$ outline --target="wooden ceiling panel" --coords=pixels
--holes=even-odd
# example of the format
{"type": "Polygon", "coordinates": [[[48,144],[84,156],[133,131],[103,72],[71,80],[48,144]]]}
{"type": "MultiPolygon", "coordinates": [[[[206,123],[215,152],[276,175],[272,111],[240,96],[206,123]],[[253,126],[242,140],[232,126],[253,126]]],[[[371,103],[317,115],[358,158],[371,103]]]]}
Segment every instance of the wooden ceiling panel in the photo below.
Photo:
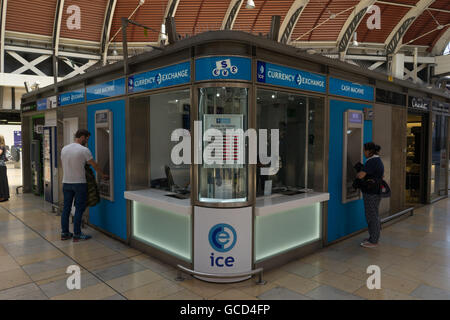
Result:
{"type": "Polygon", "coordinates": [[[211,30],[220,30],[223,19],[227,11],[230,1],[228,0],[181,0],[178,5],[175,17],[177,34],[186,35],[192,35],[211,30]]]}
{"type": "Polygon", "coordinates": [[[98,42],[100,40],[106,7],[109,0],[98,0],[94,1],[90,0],[66,0],[64,3],[64,8],[62,17],[60,37],[65,38],[94,41],[98,42]],[[74,14],[72,10],[68,14],[67,9],[74,5],[80,8],[80,29],[73,28],[71,25],[71,18],[74,14]]]}
{"type": "Polygon", "coordinates": [[[407,43],[414,40],[411,44],[432,46],[435,42],[435,41],[439,36],[446,28],[439,30],[434,30],[438,27],[438,23],[442,25],[450,24],[450,13],[429,10],[424,12],[417,18],[413,24],[408,30],[403,38],[403,43],[407,43]]]}
{"type": "Polygon", "coordinates": [[[340,31],[350,15],[353,11],[353,7],[358,4],[359,1],[344,0],[336,1],[327,1],[311,0],[302,13],[293,32],[291,39],[293,40],[298,39],[297,41],[334,41],[338,38],[340,31]],[[337,15],[334,19],[329,19],[332,14],[337,15]],[[316,27],[318,27],[312,31],[311,30],[316,27]]]}
{"type": "MultiPolygon", "coordinates": [[[[129,25],[127,32],[127,36],[128,42],[154,42],[158,40],[159,32],[164,19],[165,12],[168,1],[166,0],[147,0],[136,12],[134,16],[130,19],[158,31],[148,31],[146,36],[143,28],[132,25],[129,25]]],[[[118,0],[115,11],[111,29],[111,38],[118,31],[121,26],[121,17],[128,18],[138,5],[138,1],[122,0],[118,0]]],[[[114,39],[113,42],[122,41],[122,31],[120,31],[114,39]]]]}
{"type": "Polygon", "coordinates": [[[374,13],[366,14],[362,21],[357,29],[357,39],[359,42],[378,43],[384,43],[392,31],[402,19],[408,12],[411,8],[390,5],[384,4],[376,4],[380,7],[381,13],[381,29],[369,29],[367,25],[367,21],[374,13]]]}
{"type": "Polygon", "coordinates": [[[34,34],[49,36],[52,36],[53,32],[53,27],[56,8],[56,0],[36,0],[32,1],[14,0],[9,0],[7,3],[6,30],[34,34]]]}

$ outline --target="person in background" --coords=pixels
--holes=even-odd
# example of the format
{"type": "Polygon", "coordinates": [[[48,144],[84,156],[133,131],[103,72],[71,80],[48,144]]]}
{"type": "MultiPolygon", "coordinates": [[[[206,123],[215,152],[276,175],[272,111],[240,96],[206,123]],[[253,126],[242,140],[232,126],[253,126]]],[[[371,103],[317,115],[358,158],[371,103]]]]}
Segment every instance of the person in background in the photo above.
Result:
{"type": "Polygon", "coordinates": [[[98,165],[93,159],[91,152],[86,146],[90,136],[90,131],[81,129],[76,132],[74,142],[64,147],[61,152],[61,156],[63,172],[63,183],[64,205],[63,211],[61,217],[61,228],[62,226],[61,240],[66,240],[73,237],[73,241],[88,240],[92,236],[81,233],[81,226],[82,216],[85,210],[87,203],[87,193],[88,191],[86,178],[85,167],[86,163],[90,164],[102,178],[106,179],[108,177],[102,171],[98,165]],[[69,218],[72,206],[72,203],[75,198],[75,210],[73,234],[69,232],[69,218]]]}
{"type": "MultiPolygon", "coordinates": [[[[379,215],[379,206],[381,199],[380,193],[367,193],[363,192],[363,198],[365,211],[365,215],[368,226],[369,238],[362,241],[361,246],[368,248],[373,248],[377,246],[379,240],[381,228],[381,223],[379,215]]],[[[362,179],[373,179],[376,181],[382,181],[384,174],[384,166],[379,154],[381,147],[372,142],[364,143],[364,154],[366,158],[366,161],[362,170],[357,174],[357,178],[362,179]]]]}
{"type": "Polygon", "coordinates": [[[8,201],[10,196],[9,191],[9,187],[7,173],[6,160],[7,162],[6,151],[5,140],[3,135],[0,135],[0,202],[7,201],[8,201]]]}

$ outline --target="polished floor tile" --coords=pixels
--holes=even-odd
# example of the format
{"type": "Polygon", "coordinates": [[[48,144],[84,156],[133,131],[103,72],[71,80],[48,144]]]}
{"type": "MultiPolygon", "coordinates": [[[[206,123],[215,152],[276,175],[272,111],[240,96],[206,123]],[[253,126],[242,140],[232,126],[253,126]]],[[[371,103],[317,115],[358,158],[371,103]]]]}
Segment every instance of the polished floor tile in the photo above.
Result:
{"type": "Polygon", "coordinates": [[[297,261],[290,263],[282,268],[289,272],[293,273],[300,276],[304,278],[311,278],[319,274],[325,270],[315,265],[299,262],[301,261],[297,261]]]}
{"type": "Polygon", "coordinates": [[[37,285],[33,283],[28,284],[19,286],[13,288],[0,291],[0,300],[48,300],[48,297],[41,291],[37,285]]]}
{"type": "Polygon", "coordinates": [[[81,290],[75,289],[69,291],[69,292],[55,296],[50,299],[54,300],[98,300],[115,295],[117,292],[112,289],[108,286],[102,283],[95,285],[79,289],[81,290]]]}
{"type": "Polygon", "coordinates": [[[450,291],[448,290],[443,290],[443,289],[430,286],[421,284],[417,289],[415,289],[411,294],[411,296],[419,298],[426,300],[450,300],[450,291]]]}
{"type": "Polygon", "coordinates": [[[138,272],[132,273],[128,275],[112,279],[113,280],[106,281],[106,283],[119,292],[123,292],[139,287],[143,286],[152,282],[157,281],[162,279],[162,277],[156,273],[150,270],[144,270],[138,272]]]}
{"type": "MultiPolygon", "coordinates": [[[[50,298],[57,296],[62,295],[71,291],[67,285],[67,278],[71,275],[67,274],[66,277],[59,280],[44,284],[39,286],[42,291],[50,298]]],[[[80,277],[80,285],[81,289],[85,288],[101,283],[101,281],[93,275],[89,273],[82,273],[80,277]]]]}
{"type": "Polygon", "coordinates": [[[0,299],[101,299],[112,300],[135,299],[194,300],[210,299],[227,300],[275,299],[288,300],[321,299],[359,299],[378,300],[441,299],[450,300],[450,206],[450,200],[446,199],[431,205],[416,209],[414,215],[384,226],[381,232],[380,245],[374,249],[361,248],[359,244],[367,232],[349,238],[277,268],[263,271],[263,279],[268,282],[262,286],[256,283],[257,277],[236,283],[221,284],[205,282],[186,275],[184,281],[175,281],[177,269],[89,227],[82,231],[94,236],[90,241],[76,243],[60,240],[60,219],[42,199],[30,194],[19,194],[6,203],[0,203],[0,299]],[[67,266],[72,264],[81,266],[81,290],[68,290],[67,285],[67,266]],[[366,283],[369,276],[366,269],[370,265],[378,265],[381,269],[381,289],[368,290],[366,283]]]}
{"type": "Polygon", "coordinates": [[[275,281],[275,283],[281,286],[300,293],[303,294],[319,286],[320,284],[318,282],[298,276],[294,274],[289,274],[275,281]]]}
{"type": "Polygon", "coordinates": [[[276,287],[258,296],[259,300],[311,300],[312,298],[286,288],[282,287],[276,287]]]}
{"type": "Polygon", "coordinates": [[[306,296],[307,296],[313,299],[320,300],[362,300],[362,298],[354,295],[347,292],[331,286],[326,285],[322,285],[307,293],[306,296]]]}
{"type": "Polygon", "coordinates": [[[33,282],[32,281],[32,279],[20,268],[15,268],[17,269],[7,270],[9,271],[0,272],[0,290],[6,289],[25,284],[33,282]]]}
{"type": "Polygon", "coordinates": [[[128,261],[123,263],[116,265],[103,269],[100,269],[93,272],[104,281],[106,281],[121,277],[127,275],[141,271],[146,269],[147,268],[133,261],[128,261]]]}
{"type": "Polygon", "coordinates": [[[136,300],[151,300],[160,299],[173,294],[184,289],[180,286],[166,279],[162,279],[160,280],[156,281],[144,286],[129,290],[124,292],[123,295],[129,299],[136,300]]]}

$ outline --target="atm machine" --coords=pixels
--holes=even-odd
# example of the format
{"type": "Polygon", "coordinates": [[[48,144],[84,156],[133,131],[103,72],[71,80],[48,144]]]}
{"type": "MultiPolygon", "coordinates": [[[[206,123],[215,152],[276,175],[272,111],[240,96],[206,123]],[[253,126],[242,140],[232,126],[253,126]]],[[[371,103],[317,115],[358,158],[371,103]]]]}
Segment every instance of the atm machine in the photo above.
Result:
{"type": "Polygon", "coordinates": [[[114,170],[113,155],[113,125],[112,112],[109,110],[98,110],[95,114],[95,150],[96,162],[104,173],[108,174],[108,179],[101,179],[99,175],[97,175],[97,179],[98,183],[100,196],[110,201],[114,201],[114,179],[113,174],[114,170]]]}
{"type": "Polygon", "coordinates": [[[43,164],[44,186],[44,199],[48,202],[55,204],[58,202],[58,188],[57,151],[56,127],[43,127],[43,164]]]}
{"type": "Polygon", "coordinates": [[[356,200],[361,199],[361,193],[359,189],[353,189],[353,182],[356,177],[357,173],[354,167],[358,162],[363,163],[363,145],[364,123],[364,116],[363,111],[357,110],[348,110],[344,112],[343,137],[343,165],[342,188],[342,203],[345,203],[356,200]]]}

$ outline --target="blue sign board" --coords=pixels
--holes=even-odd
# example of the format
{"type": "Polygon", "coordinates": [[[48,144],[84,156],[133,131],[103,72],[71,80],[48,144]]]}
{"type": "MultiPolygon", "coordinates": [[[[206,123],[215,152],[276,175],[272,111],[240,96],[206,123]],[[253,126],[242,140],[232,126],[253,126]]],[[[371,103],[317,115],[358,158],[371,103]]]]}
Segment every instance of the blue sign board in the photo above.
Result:
{"type": "Polygon", "coordinates": [[[128,78],[128,89],[129,93],[139,92],[141,91],[155,89],[188,83],[189,83],[191,79],[190,68],[190,61],[181,63],[158,69],[134,75],[128,78]]]}
{"type": "Polygon", "coordinates": [[[37,103],[37,110],[46,110],[47,108],[47,100],[45,97],[44,99],[38,100],[37,103]]]}
{"type": "Polygon", "coordinates": [[[215,57],[207,57],[196,59],[195,64],[195,81],[226,79],[251,81],[251,59],[249,58],[228,56],[217,56],[215,57]]]}
{"type": "Polygon", "coordinates": [[[64,106],[79,103],[83,103],[85,100],[85,95],[84,88],[73,91],[64,93],[63,93],[58,96],[58,106],[64,106]]]}
{"type": "Polygon", "coordinates": [[[324,93],[326,92],[326,76],[305,71],[260,61],[257,61],[257,82],[299,89],[324,93]]]}
{"type": "Polygon", "coordinates": [[[21,149],[22,147],[21,131],[16,131],[16,130],[12,133],[14,133],[14,146],[15,146],[21,149]]]}
{"type": "Polygon", "coordinates": [[[110,81],[100,84],[88,87],[87,86],[86,93],[86,100],[91,101],[104,98],[116,96],[125,94],[125,78],[122,78],[110,81]]]}
{"type": "Polygon", "coordinates": [[[365,100],[370,101],[374,101],[374,88],[370,86],[351,82],[331,77],[330,76],[329,83],[329,93],[335,95],[365,100]]]}

